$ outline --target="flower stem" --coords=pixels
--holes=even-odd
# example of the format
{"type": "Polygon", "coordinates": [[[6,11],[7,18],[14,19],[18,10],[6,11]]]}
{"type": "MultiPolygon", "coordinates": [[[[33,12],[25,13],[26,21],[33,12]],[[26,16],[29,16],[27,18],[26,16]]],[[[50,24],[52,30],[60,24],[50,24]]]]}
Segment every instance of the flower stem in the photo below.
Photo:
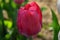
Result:
{"type": "Polygon", "coordinates": [[[29,40],[33,40],[31,36],[29,39],[29,40]]]}

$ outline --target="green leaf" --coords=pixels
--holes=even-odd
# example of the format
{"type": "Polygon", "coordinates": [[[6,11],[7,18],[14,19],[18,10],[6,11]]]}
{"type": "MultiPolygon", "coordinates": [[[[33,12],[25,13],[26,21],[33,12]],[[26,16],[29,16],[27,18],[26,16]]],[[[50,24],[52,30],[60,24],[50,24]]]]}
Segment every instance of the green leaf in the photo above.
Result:
{"type": "Polygon", "coordinates": [[[42,12],[47,10],[47,8],[45,7],[43,7],[41,8],[42,12]]]}
{"type": "Polygon", "coordinates": [[[12,21],[4,20],[5,27],[6,25],[8,29],[11,29],[12,27],[12,21]]]}
{"type": "Polygon", "coordinates": [[[17,7],[15,3],[14,2],[13,0],[11,3],[12,8],[16,8],[17,7]]]}
{"type": "Polygon", "coordinates": [[[2,10],[3,10],[0,5],[0,39],[3,39],[4,38],[6,33],[7,33],[7,29],[4,24],[4,20],[2,10]]]}
{"type": "Polygon", "coordinates": [[[52,15],[52,22],[53,20],[52,24],[54,32],[53,40],[58,40],[58,35],[59,29],[59,25],[57,17],[54,11],[51,9],[52,15]]]}
{"type": "Polygon", "coordinates": [[[7,39],[11,38],[10,37],[10,34],[6,34],[5,37],[7,39]]]}
{"type": "Polygon", "coordinates": [[[52,15],[52,27],[53,25],[54,29],[58,29],[59,27],[58,28],[59,25],[57,17],[54,11],[51,9],[52,15]]]}

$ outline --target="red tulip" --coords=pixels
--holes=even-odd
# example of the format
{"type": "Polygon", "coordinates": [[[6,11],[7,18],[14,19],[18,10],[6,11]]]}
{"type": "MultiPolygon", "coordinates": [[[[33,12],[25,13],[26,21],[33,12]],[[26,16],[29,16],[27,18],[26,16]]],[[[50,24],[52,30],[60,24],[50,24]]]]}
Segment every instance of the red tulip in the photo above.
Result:
{"type": "Polygon", "coordinates": [[[27,37],[35,35],[39,32],[40,32],[42,25],[42,13],[38,5],[34,2],[33,2],[29,4],[24,5],[26,6],[25,7],[21,7],[18,11],[17,24],[18,29],[20,34],[21,34],[27,37]]]}
{"type": "Polygon", "coordinates": [[[13,1],[17,4],[22,4],[25,0],[15,0],[13,1]]]}

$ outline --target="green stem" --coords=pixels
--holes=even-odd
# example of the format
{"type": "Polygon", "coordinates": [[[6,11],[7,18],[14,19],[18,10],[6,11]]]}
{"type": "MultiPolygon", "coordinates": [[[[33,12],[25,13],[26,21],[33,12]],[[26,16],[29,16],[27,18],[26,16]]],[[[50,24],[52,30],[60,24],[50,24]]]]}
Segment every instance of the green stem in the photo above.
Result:
{"type": "Polygon", "coordinates": [[[27,37],[24,36],[20,34],[19,36],[18,34],[18,40],[27,40],[27,37]]]}
{"type": "Polygon", "coordinates": [[[54,39],[52,40],[58,40],[58,32],[60,31],[54,30],[54,39]]]}
{"type": "Polygon", "coordinates": [[[33,40],[31,36],[29,39],[29,40],[33,40]]]}

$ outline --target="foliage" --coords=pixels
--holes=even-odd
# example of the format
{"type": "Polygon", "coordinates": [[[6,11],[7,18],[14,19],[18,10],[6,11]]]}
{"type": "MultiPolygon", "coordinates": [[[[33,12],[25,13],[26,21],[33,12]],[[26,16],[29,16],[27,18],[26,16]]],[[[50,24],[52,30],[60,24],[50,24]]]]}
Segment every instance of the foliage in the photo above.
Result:
{"type": "MultiPolygon", "coordinates": [[[[16,27],[16,23],[17,11],[18,7],[21,7],[15,3],[14,4],[14,0],[0,0],[0,40],[18,40],[19,39],[18,35],[19,35],[16,27]],[[2,11],[5,10],[8,12],[8,17],[10,18],[7,19],[3,17],[3,15],[2,11]]],[[[26,0],[21,6],[27,3],[29,1],[26,0]]]]}
{"type": "Polygon", "coordinates": [[[58,33],[60,28],[57,17],[54,11],[51,9],[52,15],[52,24],[54,32],[54,39],[52,40],[58,40],[58,33]]]}

